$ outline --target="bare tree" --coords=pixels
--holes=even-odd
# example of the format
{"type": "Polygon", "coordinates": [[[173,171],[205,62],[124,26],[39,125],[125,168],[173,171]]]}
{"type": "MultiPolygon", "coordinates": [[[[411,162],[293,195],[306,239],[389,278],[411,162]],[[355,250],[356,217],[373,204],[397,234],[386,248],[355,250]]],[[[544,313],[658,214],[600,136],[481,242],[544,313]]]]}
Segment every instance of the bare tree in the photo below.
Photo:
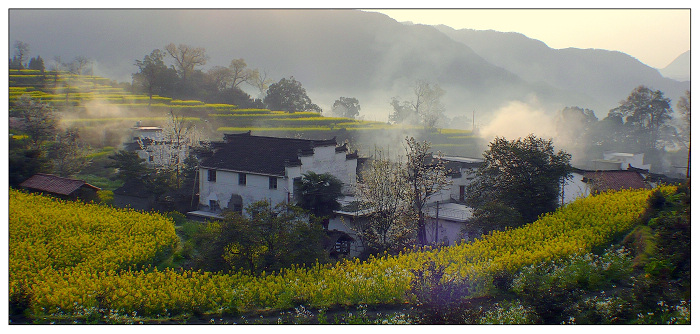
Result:
{"type": "Polygon", "coordinates": [[[233,74],[230,68],[225,67],[221,66],[215,66],[207,72],[213,83],[213,85],[218,91],[222,91],[228,87],[229,83],[233,81],[233,74]]]}
{"type": "Polygon", "coordinates": [[[186,81],[191,73],[193,72],[195,67],[205,65],[208,59],[204,48],[194,48],[188,45],[180,44],[176,46],[174,43],[171,43],[165,47],[166,52],[175,60],[178,73],[183,81],[186,81]]]}
{"type": "Polygon", "coordinates": [[[29,54],[30,50],[29,44],[18,40],[13,44],[17,61],[25,67],[24,64],[29,54]]]}
{"type": "Polygon", "coordinates": [[[406,163],[406,177],[409,187],[409,194],[413,207],[414,213],[417,217],[417,225],[416,223],[418,242],[422,245],[427,245],[427,239],[425,225],[425,217],[423,211],[431,196],[446,188],[452,182],[448,179],[445,166],[440,151],[435,158],[430,151],[431,144],[426,141],[420,142],[411,137],[407,137],[405,146],[407,162],[406,163]]]}
{"type": "Polygon", "coordinates": [[[247,68],[247,65],[244,59],[240,58],[241,59],[235,59],[230,62],[229,68],[231,71],[231,87],[234,88],[238,87],[241,83],[250,81],[253,75],[251,70],[247,68]]]}
{"type": "Polygon", "coordinates": [[[251,77],[248,82],[254,87],[258,89],[260,98],[264,97],[269,86],[274,81],[268,77],[268,73],[265,71],[260,72],[257,68],[251,71],[251,77]]]}
{"type": "Polygon", "coordinates": [[[68,66],[70,73],[78,75],[92,75],[92,60],[83,56],[77,56],[68,66]]]}
{"type": "Polygon", "coordinates": [[[445,107],[441,100],[446,92],[436,84],[432,86],[429,82],[420,80],[416,82],[413,89],[415,100],[402,102],[396,97],[392,98],[391,104],[394,109],[394,113],[388,117],[393,123],[411,122],[419,122],[427,129],[431,129],[435,128],[438,122],[444,118],[445,107]]]}
{"type": "Polygon", "coordinates": [[[181,185],[182,173],[185,167],[185,163],[191,147],[198,146],[201,141],[200,134],[194,125],[185,121],[185,117],[176,115],[172,109],[168,114],[168,120],[166,125],[163,130],[163,135],[162,140],[151,143],[144,140],[139,140],[141,149],[147,151],[153,158],[153,162],[158,170],[172,172],[178,189],[181,185]]]}

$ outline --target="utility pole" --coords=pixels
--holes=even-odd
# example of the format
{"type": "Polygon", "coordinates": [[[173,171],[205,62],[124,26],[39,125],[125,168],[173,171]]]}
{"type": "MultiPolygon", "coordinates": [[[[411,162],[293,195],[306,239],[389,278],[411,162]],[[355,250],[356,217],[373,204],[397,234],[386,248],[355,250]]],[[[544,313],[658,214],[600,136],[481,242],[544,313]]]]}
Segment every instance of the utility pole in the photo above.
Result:
{"type": "Polygon", "coordinates": [[[473,109],[473,119],[472,134],[475,130],[475,109],[473,109]]]}

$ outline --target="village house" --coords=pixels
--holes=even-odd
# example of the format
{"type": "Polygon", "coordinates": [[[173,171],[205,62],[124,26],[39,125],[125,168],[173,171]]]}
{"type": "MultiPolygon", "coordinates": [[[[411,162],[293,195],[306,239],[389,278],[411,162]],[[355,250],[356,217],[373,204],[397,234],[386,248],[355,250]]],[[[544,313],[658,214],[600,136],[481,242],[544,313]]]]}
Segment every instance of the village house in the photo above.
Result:
{"type": "Polygon", "coordinates": [[[342,194],[352,195],[357,176],[357,153],[349,153],[346,145],[338,146],[335,139],[319,140],[254,136],[248,132],[239,134],[225,134],[223,142],[212,143],[214,153],[201,161],[199,171],[199,210],[190,212],[190,216],[202,218],[220,218],[223,209],[242,212],[245,207],[256,201],[267,200],[274,204],[283,202],[294,203],[295,181],[301,180],[303,174],[309,172],[320,174],[328,173],[338,178],[343,183],[342,194]]]}
{"type": "MultiPolygon", "coordinates": [[[[436,243],[453,245],[460,242],[480,235],[479,231],[471,227],[470,223],[473,216],[473,209],[466,205],[466,196],[467,186],[475,179],[477,170],[483,163],[484,159],[463,157],[445,156],[442,158],[451,183],[448,187],[430,197],[424,210],[426,221],[426,237],[432,243],[436,243]]],[[[357,240],[357,235],[353,228],[358,225],[359,220],[365,219],[369,212],[360,208],[356,198],[349,195],[339,201],[343,208],[335,212],[336,216],[330,220],[329,228],[345,232],[357,240]]],[[[348,245],[351,257],[362,253],[362,244],[355,242],[348,245]]]]}
{"type": "Polygon", "coordinates": [[[97,191],[102,190],[82,180],[71,179],[48,174],[38,173],[21,183],[20,187],[31,192],[38,192],[51,195],[63,199],[72,200],[93,201],[98,199],[97,191]]]}

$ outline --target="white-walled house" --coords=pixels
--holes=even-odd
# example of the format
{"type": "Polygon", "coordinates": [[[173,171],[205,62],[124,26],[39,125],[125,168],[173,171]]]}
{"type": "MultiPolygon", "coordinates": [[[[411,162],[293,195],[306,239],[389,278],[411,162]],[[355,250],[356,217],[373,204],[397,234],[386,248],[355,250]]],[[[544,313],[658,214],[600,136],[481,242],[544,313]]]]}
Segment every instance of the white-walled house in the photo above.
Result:
{"type": "Polygon", "coordinates": [[[255,136],[248,132],[240,134],[225,134],[223,142],[213,143],[214,151],[212,155],[201,162],[199,172],[199,200],[200,210],[189,213],[194,216],[205,217],[219,217],[223,208],[241,212],[245,207],[256,201],[267,200],[274,204],[284,202],[294,202],[295,180],[300,180],[303,174],[310,171],[319,174],[328,173],[343,181],[343,194],[351,195],[355,185],[357,172],[357,153],[349,154],[346,145],[338,146],[334,138],[327,140],[316,140],[255,136]]]}
{"type": "MultiPolygon", "coordinates": [[[[442,157],[450,182],[446,188],[430,197],[424,209],[426,224],[426,235],[428,240],[431,244],[437,239],[438,243],[454,245],[462,240],[476,237],[471,232],[470,224],[473,214],[473,209],[467,206],[465,201],[467,186],[476,178],[476,170],[484,163],[483,159],[475,158],[448,156],[442,157]]],[[[360,210],[355,197],[347,196],[339,200],[344,209],[336,211],[336,216],[330,220],[329,229],[343,231],[357,240],[357,234],[353,229],[359,220],[366,219],[367,211],[360,210]]],[[[350,256],[356,256],[362,252],[362,245],[359,241],[350,245],[350,256]]]]}

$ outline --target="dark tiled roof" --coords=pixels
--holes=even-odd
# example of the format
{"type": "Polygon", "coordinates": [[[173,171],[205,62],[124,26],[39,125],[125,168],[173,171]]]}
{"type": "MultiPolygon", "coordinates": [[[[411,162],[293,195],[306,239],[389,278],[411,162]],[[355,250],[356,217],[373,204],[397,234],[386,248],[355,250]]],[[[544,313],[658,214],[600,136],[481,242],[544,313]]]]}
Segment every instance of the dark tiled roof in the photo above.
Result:
{"type": "Polygon", "coordinates": [[[21,187],[33,190],[37,190],[50,193],[62,195],[69,195],[80,188],[85,187],[97,190],[101,189],[89,184],[82,180],[70,179],[48,174],[43,174],[39,173],[31,177],[20,184],[21,187]]]}
{"type": "Polygon", "coordinates": [[[592,184],[595,191],[604,192],[610,190],[635,189],[639,189],[648,188],[641,174],[635,171],[618,170],[616,171],[592,171],[584,172],[584,181],[592,184]]]}
{"type": "Polygon", "coordinates": [[[336,146],[335,138],[327,140],[316,140],[257,136],[253,136],[248,132],[240,134],[228,134],[224,135],[225,142],[213,145],[215,151],[212,156],[203,160],[201,166],[205,168],[223,169],[260,174],[278,175],[283,176],[285,172],[285,166],[292,166],[301,164],[299,157],[313,154],[313,147],[336,146]]]}

